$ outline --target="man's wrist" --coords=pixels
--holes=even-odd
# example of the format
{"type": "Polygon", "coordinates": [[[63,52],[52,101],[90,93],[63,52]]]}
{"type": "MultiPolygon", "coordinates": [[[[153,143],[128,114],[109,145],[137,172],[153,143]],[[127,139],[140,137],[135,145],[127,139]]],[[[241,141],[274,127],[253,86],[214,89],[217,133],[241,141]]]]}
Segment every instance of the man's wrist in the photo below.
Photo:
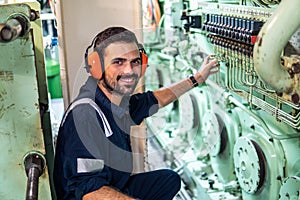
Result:
{"type": "Polygon", "coordinates": [[[205,80],[201,75],[200,73],[195,73],[197,74],[191,75],[190,74],[189,79],[192,84],[193,87],[197,87],[197,86],[202,84],[206,81],[205,80]]]}
{"type": "Polygon", "coordinates": [[[197,81],[199,85],[203,84],[205,81],[205,80],[199,72],[195,74],[194,73],[194,77],[197,81]]]}

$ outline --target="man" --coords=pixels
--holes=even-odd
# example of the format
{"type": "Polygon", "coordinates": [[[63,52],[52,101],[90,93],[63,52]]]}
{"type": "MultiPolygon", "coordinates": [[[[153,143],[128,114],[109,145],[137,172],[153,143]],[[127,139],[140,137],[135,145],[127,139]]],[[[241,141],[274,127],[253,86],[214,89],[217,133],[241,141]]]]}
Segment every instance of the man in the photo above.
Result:
{"type": "Polygon", "coordinates": [[[180,178],[178,174],[169,169],[159,170],[132,175],[132,154],[130,140],[130,126],[139,124],[146,118],[157,112],[158,109],[170,103],[195,86],[204,82],[210,74],[215,74],[218,70],[217,60],[210,61],[209,57],[205,60],[205,65],[194,75],[170,86],[153,92],[149,91],[137,94],[133,94],[139,80],[144,73],[146,62],[141,47],[133,33],[122,27],[111,27],[98,34],[88,48],[85,55],[87,69],[91,74],[86,83],[81,87],[79,95],[67,110],[61,124],[58,135],[55,158],[54,179],[58,199],[99,199],[110,200],[122,199],[165,200],[172,199],[180,189],[180,178]],[[88,49],[93,46],[95,51],[89,54],[88,49]]]}

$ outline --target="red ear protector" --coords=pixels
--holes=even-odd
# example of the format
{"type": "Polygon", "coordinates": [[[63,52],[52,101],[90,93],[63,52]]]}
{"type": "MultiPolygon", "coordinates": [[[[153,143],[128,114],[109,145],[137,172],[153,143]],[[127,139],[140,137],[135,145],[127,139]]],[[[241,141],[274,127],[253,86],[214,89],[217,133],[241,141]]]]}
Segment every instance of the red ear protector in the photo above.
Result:
{"type": "MultiPolygon", "coordinates": [[[[94,38],[91,45],[86,49],[85,56],[85,61],[86,67],[85,67],[87,71],[88,72],[96,79],[101,79],[104,72],[104,67],[102,62],[101,64],[101,61],[99,53],[96,51],[94,51],[89,54],[88,55],[88,50],[93,46],[96,39],[97,38],[94,38]]],[[[148,56],[147,56],[142,44],[138,44],[139,52],[140,52],[141,64],[142,69],[141,70],[141,75],[142,77],[145,73],[146,69],[148,65],[148,56]]]]}
{"type": "Polygon", "coordinates": [[[88,55],[87,61],[89,68],[89,73],[96,79],[101,79],[102,77],[102,75],[104,71],[104,69],[102,69],[101,61],[100,60],[100,56],[97,51],[94,51],[88,55]]]}
{"type": "Polygon", "coordinates": [[[142,67],[141,76],[145,76],[144,75],[146,71],[147,66],[148,68],[148,57],[144,49],[142,50],[145,52],[141,52],[141,49],[140,52],[141,59],[142,63],[141,61],[142,67]]]}
{"type": "Polygon", "coordinates": [[[138,46],[140,54],[142,69],[141,72],[141,76],[145,76],[144,75],[146,71],[147,66],[148,68],[148,57],[144,48],[142,44],[140,43],[139,42],[138,46]]]}

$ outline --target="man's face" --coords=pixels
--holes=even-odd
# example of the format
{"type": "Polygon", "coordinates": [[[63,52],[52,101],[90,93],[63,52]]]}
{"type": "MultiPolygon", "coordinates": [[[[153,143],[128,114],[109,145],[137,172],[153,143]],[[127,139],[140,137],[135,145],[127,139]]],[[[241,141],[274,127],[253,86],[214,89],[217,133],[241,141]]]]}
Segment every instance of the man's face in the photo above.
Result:
{"type": "Polygon", "coordinates": [[[110,93],[114,92],[120,95],[128,95],[133,93],[138,82],[139,78],[141,74],[141,61],[139,51],[137,46],[135,43],[115,42],[106,47],[104,53],[105,76],[104,77],[104,87],[109,90],[110,93]]]}

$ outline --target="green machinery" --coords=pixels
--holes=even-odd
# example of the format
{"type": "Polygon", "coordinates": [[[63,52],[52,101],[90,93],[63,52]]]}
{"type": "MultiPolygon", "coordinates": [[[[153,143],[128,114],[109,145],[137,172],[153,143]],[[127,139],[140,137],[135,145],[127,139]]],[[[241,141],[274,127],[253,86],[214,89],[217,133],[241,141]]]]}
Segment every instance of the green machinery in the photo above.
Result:
{"type": "Polygon", "coordinates": [[[46,81],[44,58],[44,53],[40,15],[40,5],[36,2],[19,4],[8,4],[0,5],[0,52],[1,56],[0,63],[0,146],[1,152],[0,163],[0,199],[7,199],[11,200],[22,199],[48,199],[55,199],[55,195],[51,186],[52,184],[50,176],[53,167],[53,147],[50,120],[50,116],[48,108],[48,95],[46,81]]]}
{"type": "MultiPolygon", "coordinates": [[[[300,0],[158,0],[162,15],[158,21],[155,0],[147,1],[152,14],[151,23],[157,19],[156,25],[146,30],[144,42],[149,56],[149,66],[145,77],[146,89],[153,89],[173,83],[195,72],[201,65],[205,56],[213,53],[220,62],[220,72],[212,76],[201,86],[180,97],[178,101],[164,108],[147,120],[148,127],[162,147],[167,159],[181,175],[184,185],[180,194],[185,199],[243,199],[248,200],[265,199],[272,200],[299,199],[300,187],[300,48],[300,0]]],[[[51,178],[53,167],[53,148],[45,67],[39,4],[33,3],[0,5],[0,147],[1,151],[0,166],[0,199],[56,199],[51,178]]]]}
{"type": "MultiPolygon", "coordinates": [[[[147,120],[148,126],[163,148],[168,159],[181,174],[187,191],[181,194],[186,199],[294,199],[300,199],[300,52],[300,12],[300,0],[193,0],[185,1],[165,0],[160,2],[163,14],[155,29],[147,29],[144,35],[151,62],[146,75],[146,88],[153,89],[173,83],[195,72],[201,65],[205,56],[214,54],[221,64],[219,73],[210,77],[203,85],[182,96],[178,100],[147,120]]],[[[149,9],[157,10],[150,4],[149,9]]]]}

